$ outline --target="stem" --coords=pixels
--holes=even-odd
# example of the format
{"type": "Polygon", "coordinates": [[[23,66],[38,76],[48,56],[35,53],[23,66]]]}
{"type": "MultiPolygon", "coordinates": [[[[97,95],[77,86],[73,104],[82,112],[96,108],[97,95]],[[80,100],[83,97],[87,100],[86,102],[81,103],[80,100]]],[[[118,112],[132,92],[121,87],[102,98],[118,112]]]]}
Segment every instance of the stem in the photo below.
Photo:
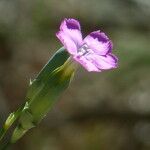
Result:
{"type": "Polygon", "coordinates": [[[24,107],[24,103],[17,111],[10,114],[6,120],[3,126],[0,130],[0,142],[2,140],[8,130],[12,125],[18,118],[20,116],[23,109],[24,107]]]}
{"type": "Polygon", "coordinates": [[[9,143],[5,146],[4,146],[3,150],[5,150],[10,144],[14,143],[20,139],[28,130],[34,127],[41,121],[51,108],[53,104],[53,103],[64,90],[68,87],[71,80],[74,74],[75,68],[76,68],[74,64],[70,58],[69,60],[69,54],[64,50],[66,49],[62,48],[61,49],[57,51],[53,57],[48,62],[44,67],[37,77],[34,81],[34,82],[30,84],[29,89],[27,93],[26,100],[27,100],[26,104],[21,107],[15,112],[10,114],[0,132],[0,141],[1,141],[3,137],[4,137],[7,131],[15,121],[19,118],[18,123],[19,123],[13,132],[12,136],[9,143]]]}
{"type": "Polygon", "coordinates": [[[0,131],[0,142],[2,140],[6,132],[6,131],[3,126],[0,131]]]}

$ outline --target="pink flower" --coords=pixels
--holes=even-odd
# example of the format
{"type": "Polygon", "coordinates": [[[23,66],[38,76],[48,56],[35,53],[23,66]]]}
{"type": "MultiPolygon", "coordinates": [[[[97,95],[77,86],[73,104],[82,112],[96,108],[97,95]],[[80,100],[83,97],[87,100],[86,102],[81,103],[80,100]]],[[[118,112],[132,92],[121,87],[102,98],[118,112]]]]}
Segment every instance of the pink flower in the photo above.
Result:
{"type": "Polygon", "coordinates": [[[93,71],[100,72],[103,70],[105,70],[115,68],[117,67],[117,62],[118,60],[116,56],[112,54],[112,48],[113,46],[111,40],[102,32],[98,30],[93,32],[88,35],[83,39],[82,36],[80,24],[77,20],[73,19],[64,19],[61,24],[60,27],[60,31],[55,34],[62,43],[66,49],[70,54],[73,59],[79,63],[86,69],[89,71],[93,71]]]}

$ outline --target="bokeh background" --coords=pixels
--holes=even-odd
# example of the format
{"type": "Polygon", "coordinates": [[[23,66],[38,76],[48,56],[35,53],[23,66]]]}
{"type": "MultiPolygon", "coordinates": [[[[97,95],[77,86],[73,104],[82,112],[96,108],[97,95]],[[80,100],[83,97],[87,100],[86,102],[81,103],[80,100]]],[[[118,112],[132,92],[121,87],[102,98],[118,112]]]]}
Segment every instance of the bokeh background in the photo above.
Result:
{"type": "Polygon", "coordinates": [[[80,20],[82,27],[83,36],[91,32],[99,29],[106,32],[112,40],[114,44],[114,52],[119,58],[119,68],[117,69],[100,73],[89,73],[81,67],[76,74],[75,78],[68,90],[63,94],[52,110],[37,128],[33,129],[29,132],[16,144],[11,148],[14,150],[70,150],[150,150],[150,0],[0,0],[0,124],[2,124],[10,112],[17,109],[24,101],[30,77],[32,80],[56,50],[62,46],[60,42],[56,38],[55,34],[58,30],[61,20],[64,18],[72,17],[80,20]]]}

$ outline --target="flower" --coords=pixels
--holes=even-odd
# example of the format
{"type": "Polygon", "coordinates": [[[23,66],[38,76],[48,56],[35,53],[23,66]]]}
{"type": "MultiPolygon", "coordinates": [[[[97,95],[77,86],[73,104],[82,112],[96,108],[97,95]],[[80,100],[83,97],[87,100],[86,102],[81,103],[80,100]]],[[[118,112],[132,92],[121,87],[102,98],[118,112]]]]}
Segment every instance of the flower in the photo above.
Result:
{"type": "Polygon", "coordinates": [[[101,32],[100,30],[92,32],[83,39],[82,36],[80,24],[77,20],[73,19],[64,19],[61,24],[60,27],[60,31],[57,32],[56,35],[58,39],[59,39],[66,49],[70,54],[73,59],[79,63],[86,69],[89,71],[102,72],[100,71],[114,68],[118,67],[117,66],[117,64],[118,60],[116,56],[112,54],[112,50],[113,46],[111,40],[107,37],[105,33],[101,32]]]}

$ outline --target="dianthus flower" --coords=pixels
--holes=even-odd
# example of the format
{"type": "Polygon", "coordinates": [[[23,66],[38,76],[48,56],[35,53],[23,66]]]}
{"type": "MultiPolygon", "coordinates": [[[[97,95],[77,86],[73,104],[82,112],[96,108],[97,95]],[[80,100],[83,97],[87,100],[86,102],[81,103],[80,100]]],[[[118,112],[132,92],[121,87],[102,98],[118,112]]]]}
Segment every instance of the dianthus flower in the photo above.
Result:
{"type": "Polygon", "coordinates": [[[64,19],[61,24],[60,27],[60,31],[57,32],[56,35],[61,42],[74,60],[82,65],[86,70],[91,71],[100,72],[103,70],[112,69],[117,67],[117,62],[118,60],[116,56],[112,54],[112,51],[113,45],[111,41],[106,35],[106,34],[100,31],[100,30],[92,32],[83,39],[81,31],[80,23],[77,20],[73,19],[64,19]]]}

